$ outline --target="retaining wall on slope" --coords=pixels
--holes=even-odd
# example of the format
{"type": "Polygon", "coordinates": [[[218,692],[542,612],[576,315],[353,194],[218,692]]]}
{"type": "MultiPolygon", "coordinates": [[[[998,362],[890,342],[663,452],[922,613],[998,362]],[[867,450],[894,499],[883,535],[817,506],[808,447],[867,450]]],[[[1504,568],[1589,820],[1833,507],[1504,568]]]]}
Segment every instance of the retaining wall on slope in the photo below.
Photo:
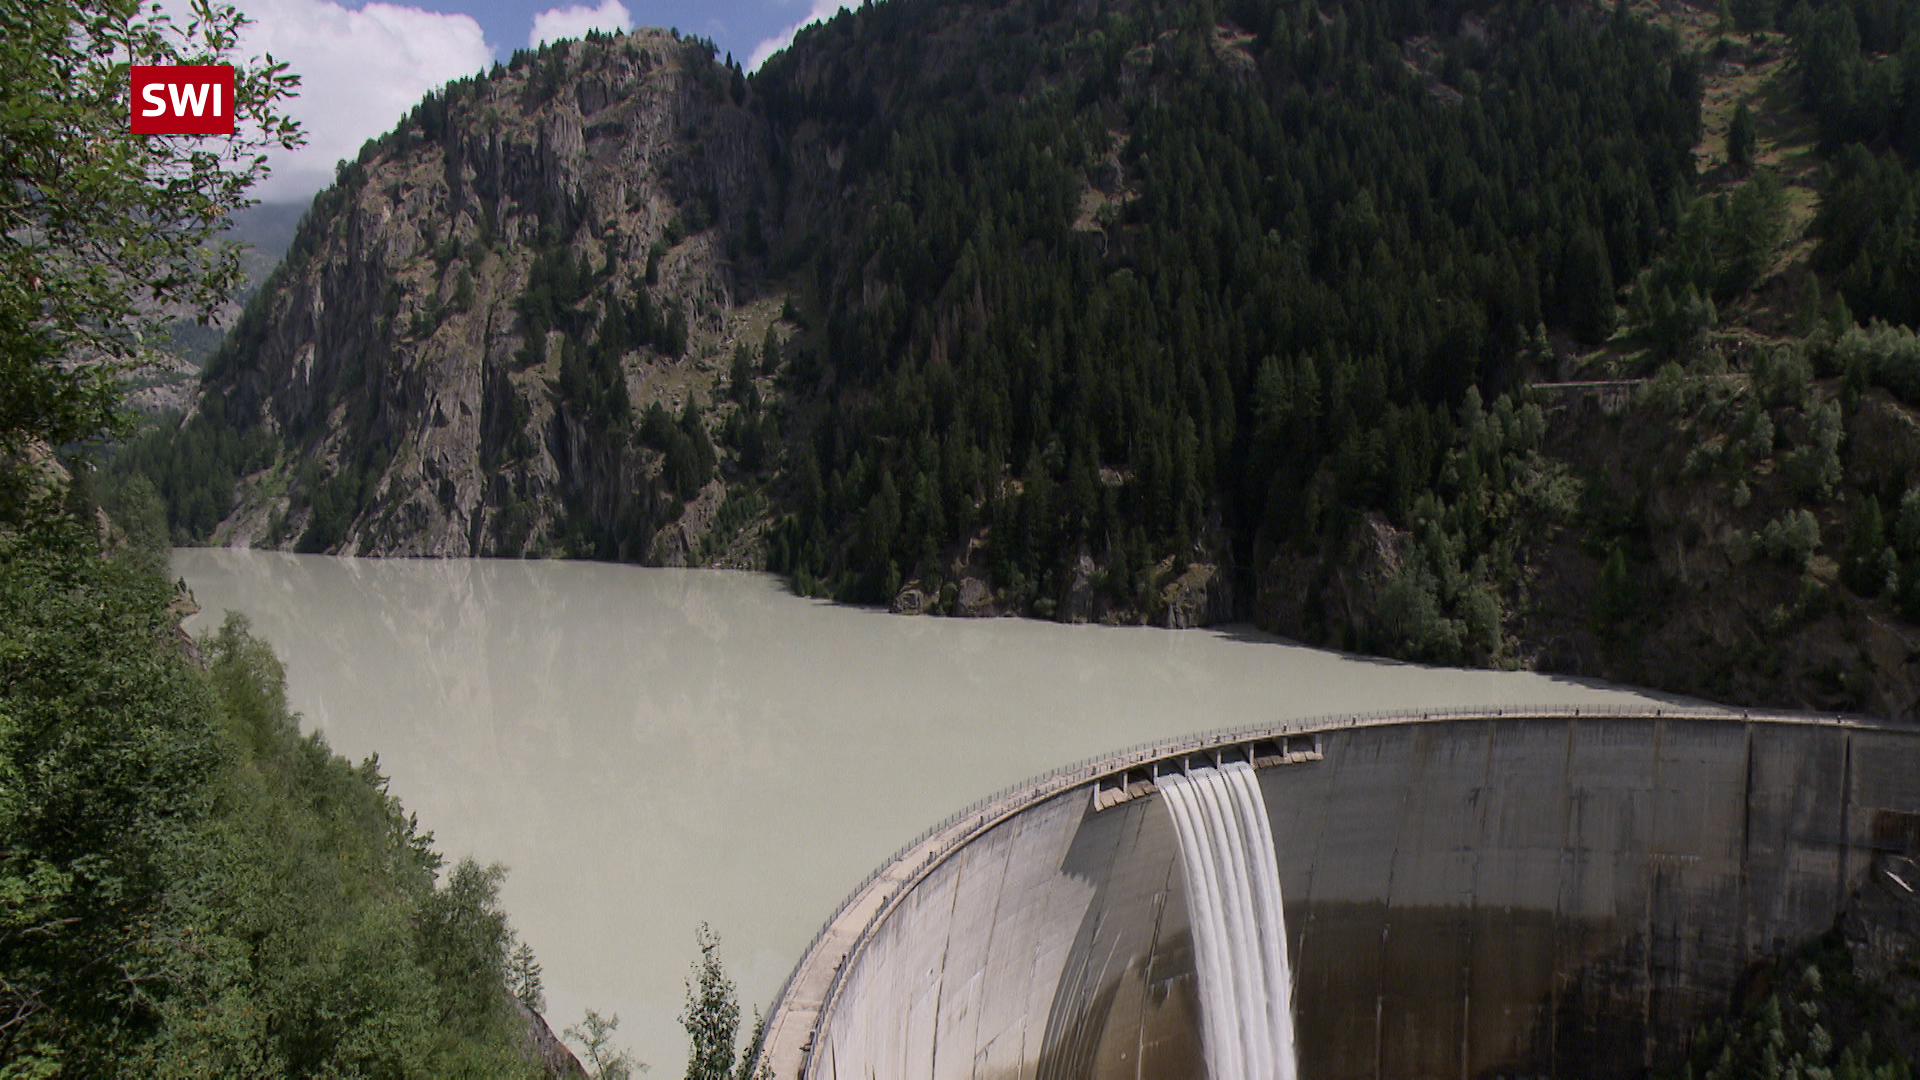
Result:
{"type": "Polygon", "coordinates": [[[1920,728],[1832,717],[1663,709],[1652,715],[1542,709],[1439,716],[1348,718],[1236,732],[1144,747],[1043,777],[969,810],[912,845],[861,888],[810,948],[770,1013],[766,1059],[779,1079],[1202,1077],[1191,942],[1174,832],[1156,794],[1096,810],[1099,781],[1197,750],[1285,734],[1314,734],[1322,757],[1261,770],[1286,903],[1303,1077],[1623,1076],[1658,1062],[1661,1047],[1677,1047],[1752,963],[1826,929],[1880,851],[1920,839],[1920,728]]]}

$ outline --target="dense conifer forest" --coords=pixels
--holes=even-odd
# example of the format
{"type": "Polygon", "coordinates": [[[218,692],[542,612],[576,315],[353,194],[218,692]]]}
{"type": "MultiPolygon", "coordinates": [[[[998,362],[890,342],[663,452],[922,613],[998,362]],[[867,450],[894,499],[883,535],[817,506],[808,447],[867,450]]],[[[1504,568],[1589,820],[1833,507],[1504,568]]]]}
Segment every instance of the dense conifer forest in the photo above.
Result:
{"type": "Polygon", "coordinates": [[[1895,435],[1920,401],[1915,354],[1920,6],[1875,0],[1748,0],[1713,10],[1680,4],[1253,0],[1118,2],[885,0],[812,27],[750,77],[698,39],[604,36],[542,47],[430,97],[317,198],[282,265],[211,359],[192,415],[130,445],[114,462],[108,502],[157,489],[175,539],[339,551],[434,551],[770,567],[802,593],[911,611],[1182,625],[1240,617],[1302,641],[1429,661],[1594,673],[1743,702],[1910,711],[1920,705],[1917,659],[1876,628],[1920,615],[1920,470],[1895,435]],[[695,110],[657,189],[627,190],[593,174],[510,188],[479,149],[523,117],[578,123],[589,148],[627,122],[590,119],[608,79],[637,69],[682,71],[695,110]],[[347,223],[412,191],[437,199],[401,242],[372,340],[350,335],[326,392],[275,384],[262,358],[293,347],[292,286],[360,258],[347,223]],[[419,356],[457,356],[485,322],[479,413],[473,482],[427,468],[419,356]],[[696,263],[729,295],[688,286],[696,263]]]}
{"type": "Polygon", "coordinates": [[[896,4],[816,31],[813,63],[849,77],[821,79],[818,95],[784,92],[778,65],[761,74],[772,116],[852,127],[849,168],[864,216],[819,255],[821,413],[798,451],[796,515],[775,542],[775,564],[846,599],[888,600],[904,575],[933,571],[943,550],[988,523],[988,561],[1015,608],[1054,609],[1077,551],[1090,550],[1106,568],[1105,592],[1150,609],[1155,564],[1194,558],[1209,537],[1217,557],[1251,568],[1281,551],[1344,543],[1366,511],[1435,537],[1430,568],[1441,611],[1466,618],[1466,636],[1435,650],[1451,661],[1498,647],[1492,594],[1553,492],[1487,507],[1539,446],[1540,411],[1504,394],[1519,383],[1543,323],[1595,343],[1614,331],[1614,290],[1649,259],[1674,224],[1698,131],[1696,61],[1642,20],[1583,7],[1524,5],[1476,16],[1445,5],[1339,4],[1328,20],[1314,4],[1160,5],[1094,23],[1049,17],[1046,6],[947,62],[955,75],[922,82],[916,42],[938,38],[939,5],[896,4]],[[1420,72],[1403,45],[1464,25],[1438,72],[1420,72]],[[1092,228],[1075,229],[1086,171],[1118,178],[1112,198],[1093,196],[1092,228]],[[883,118],[861,123],[876,84],[907,86],[883,118]],[[851,68],[839,49],[897,59],[898,69],[851,68]],[[1474,415],[1491,402],[1501,423],[1490,429],[1474,415]]]}
{"type": "MultiPolygon", "coordinates": [[[[11,1075],[535,1075],[523,1045],[539,979],[497,905],[498,868],[445,865],[371,760],[355,766],[297,727],[272,653],[236,619],[192,642],[179,629],[187,598],[161,572],[169,542],[232,541],[250,513],[259,545],[326,552],[401,544],[427,515],[394,480],[423,456],[410,427],[461,423],[425,401],[423,365],[477,325],[477,485],[463,551],[770,566],[803,593],[936,613],[1172,623],[1239,616],[1305,641],[1429,661],[1594,673],[1733,700],[1914,714],[1920,694],[1920,338],[1920,4],[1898,0],[1729,0],[1712,11],[1683,4],[1241,0],[880,0],[815,27],[751,77],[695,38],[642,48],[629,36],[548,45],[431,96],[316,198],[282,263],[208,358],[194,405],[125,441],[117,387],[74,346],[110,347],[136,313],[125,292],[27,274],[36,200],[0,205],[0,747],[0,1073],[11,1075]],[[472,168],[515,119],[585,106],[614,64],[684,73],[702,107],[663,191],[631,193],[605,218],[567,187],[472,168]],[[281,301],[341,242],[357,199],[424,192],[402,279],[368,275],[355,343],[307,403],[269,380],[260,359],[288,335],[281,301]],[[702,290],[690,266],[724,266],[726,290],[702,290]]],[[[1699,1039],[1694,1072],[1899,1077],[1911,1052],[1911,1008],[1848,967],[1843,928],[1784,960],[1763,995],[1699,1039]]],[[[708,935],[687,1022],[706,1074],[725,1075],[739,1017],[708,935]]],[[[72,42],[65,19],[4,6],[13,94],[72,42]]],[[[107,228],[218,217],[133,192],[107,228]]],[[[74,133],[8,108],[0,135],[51,146],[74,133]]],[[[586,1040],[596,1070],[623,1062],[591,1015],[586,1040]]],[[[57,169],[18,182],[60,191],[57,169]]],[[[451,475],[426,497],[454,505],[451,475]]]]}

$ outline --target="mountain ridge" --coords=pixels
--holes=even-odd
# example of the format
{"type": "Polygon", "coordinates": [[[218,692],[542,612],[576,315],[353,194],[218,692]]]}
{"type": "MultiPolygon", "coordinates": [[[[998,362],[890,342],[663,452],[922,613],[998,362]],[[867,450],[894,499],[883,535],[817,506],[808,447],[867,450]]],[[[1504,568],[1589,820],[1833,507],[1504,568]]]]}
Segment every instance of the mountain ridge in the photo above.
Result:
{"type": "Polygon", "coordinates": [[[125,455],[158,480],[182,538],[362,554],[556,555],[780,570],[802,592],[920,612],[1194,625],[1242,617],[1299,640],[1434,662],[1569,670],[1751,702],[1912,712],[1920,698],[1907,592],[1920,564],[1898,524],[1913,471],[1896,463],[1911,414],[1899,328],[1859,329],[1845,309],[1850,283],[1824,293],[1807,259],[1822,252],[1817,179],[1798,167],[1734,163],[1725,102],[1769,87],[1760,159],[1808,146],[1793,96],[1815,30],[1720,26],[1689,8],[1358,3],[1332,12],[1299,2],[969,4],[887,0],[808,30],[752,77],[715,59],[707,43],[653,30],[546,47],[432,97],[321,193],[285,264],[209,366],[197,411],[170,443],[125,455]],[[1586,378],[1617,390],[1531,389],[1586,378]]]}

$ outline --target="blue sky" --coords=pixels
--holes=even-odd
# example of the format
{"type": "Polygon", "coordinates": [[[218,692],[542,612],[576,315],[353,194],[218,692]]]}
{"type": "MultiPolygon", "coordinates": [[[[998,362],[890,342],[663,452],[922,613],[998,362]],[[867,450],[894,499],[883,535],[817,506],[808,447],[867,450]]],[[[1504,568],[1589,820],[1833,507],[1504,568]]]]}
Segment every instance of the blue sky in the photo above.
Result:
{"type": "MultiPolygon", "coordinates": [[[[673,27],[714,40],[720,48],[745,61],[762,42],[777,35],[808,14],[810,0],[624,0],[621,4],[632,26],[673,27]]],[[[477,0],[422,0],[411,5],[433,12],[470,15],[477,21],[502,61],[514,49],[526,45],[535,17],[544,12],[574,8],[594,12],[604,0],[577,3],[572,0],[510,0],[488,3],[477,0]]],[[[361,3],[347,3],[346,7],[361,7],[361,3]]]]}
{"type": "Polygon", "coordinates": [[[355,155],[362,142],[388,129],[430,88],[482,69],[539,40],[579,36],[589,30],[662,25],[705,37],[750,68],[789,41],[797,27],[835,12],[845,0],[379,0],[235,0],[252,23],[242,41],[243,55],[271,54],[303,77],[301,95],[288,110],[307,131],[308,145],[299,151],[270,154],[273,174],[255,193],[266,202],[304,202],[331,179],[335,161],[355,155]]]}

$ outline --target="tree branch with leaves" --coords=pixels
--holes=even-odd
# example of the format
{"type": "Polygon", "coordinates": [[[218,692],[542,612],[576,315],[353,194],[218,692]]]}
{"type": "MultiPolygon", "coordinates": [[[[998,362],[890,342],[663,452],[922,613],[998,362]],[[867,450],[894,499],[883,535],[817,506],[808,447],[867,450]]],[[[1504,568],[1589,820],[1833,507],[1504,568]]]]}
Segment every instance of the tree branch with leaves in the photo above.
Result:
{"type": "MultiPolygon", "coordinates": [[[[268,174],[267,148],[298,146],[304,136],[281,108],[300,80],[270,56],[235,62],[245,18],[233,5],[196,0],[181,20],[136,0],[0,0],[0,162],[0,478],[18,499],[18,467],[26,447],[100,437],[124,430],[117,376],[146,354],[161,325],[187,312],[205,318],[231,295],[241,279],[237,244],[217,240],[234,210],[251,204],[246,192],[268,174]],[[236,133],[231,136],[138,136],[131,133],[130,65],[235,64],[236,133]]],[[[5,513],[7,492],[0,489],[0,513],[5,513]]]]}

